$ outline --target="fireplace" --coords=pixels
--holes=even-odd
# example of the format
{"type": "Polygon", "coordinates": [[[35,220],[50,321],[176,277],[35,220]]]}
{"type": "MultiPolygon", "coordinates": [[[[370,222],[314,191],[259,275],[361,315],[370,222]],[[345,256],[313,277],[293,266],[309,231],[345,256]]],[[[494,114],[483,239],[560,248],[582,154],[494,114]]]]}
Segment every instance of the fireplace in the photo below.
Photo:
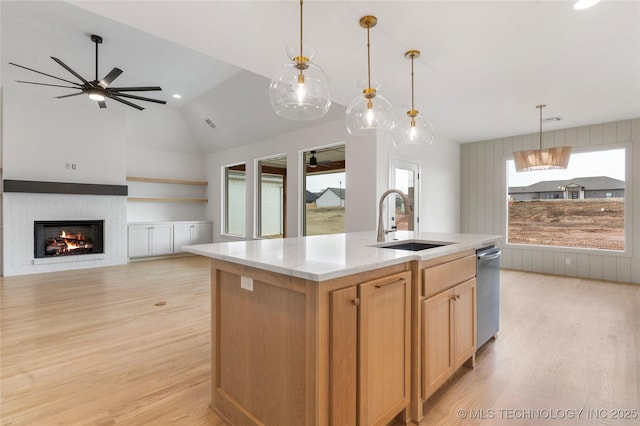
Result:
{"type": "Polygon", "coordinates": [[[79,221],[34,221],[34,258],[43,258],[59,256],[72,256],[101,253],[104,253],[103,244],[104,237],[103,232],[104,224],[104,220],[87,220],[79,221]]]}

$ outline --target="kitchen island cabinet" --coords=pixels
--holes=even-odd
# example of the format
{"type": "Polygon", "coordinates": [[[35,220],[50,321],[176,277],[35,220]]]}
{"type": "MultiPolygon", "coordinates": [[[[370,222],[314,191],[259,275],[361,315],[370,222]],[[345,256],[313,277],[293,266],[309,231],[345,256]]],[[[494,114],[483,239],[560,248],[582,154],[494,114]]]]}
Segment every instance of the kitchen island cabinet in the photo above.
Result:
{"type": "Polygon", "coordinates": [[[358,424],[358,413],[360,424],[385,424],[408,406],[410,385],[410,325],[409,304],[411,275],[404,264],[318,283],[222,261],[212,261],[212,341],[218,344],[212,345],[212,406],[229,424],[301,425],[324,424],[358,424]]]}
{"type": "MultiPolygon", "coordinates": [[[[422,234],[418,236],[400,231],[395,238],[446,241],[449,245],[419,252],[385,249],[376,244],[374,232],[186,246],[185,251],[211,257],[212,389],[211,407],[230,425],[361,425],[417,422],[423,413],[415,407],[423,396],[412,394],[421,387],[418,344],[419,302],[424,300],[421,266],[443,259],[458,258],[472,249],[494,242],[499,237],[455,234],[422,234]]],[[[461,306],[471,306],[476,302],[459,291],[461,306]]],[[[469,328],[462,327],[456,334],[467,335],[469,328]]]]}

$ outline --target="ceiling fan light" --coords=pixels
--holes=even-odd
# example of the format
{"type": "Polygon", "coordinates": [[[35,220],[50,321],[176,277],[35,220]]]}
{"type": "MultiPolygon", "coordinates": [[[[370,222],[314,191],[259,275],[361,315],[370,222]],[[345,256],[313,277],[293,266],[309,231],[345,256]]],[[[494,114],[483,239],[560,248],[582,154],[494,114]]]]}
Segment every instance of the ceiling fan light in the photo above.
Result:
{"type": "Polygon", "coordinates": [[[100,91],[96,89],[89,89],[87,92],[90,99],[94,100],[95,101],[103,101],[106,99],[105,98],[104,94],[100,91]]]}

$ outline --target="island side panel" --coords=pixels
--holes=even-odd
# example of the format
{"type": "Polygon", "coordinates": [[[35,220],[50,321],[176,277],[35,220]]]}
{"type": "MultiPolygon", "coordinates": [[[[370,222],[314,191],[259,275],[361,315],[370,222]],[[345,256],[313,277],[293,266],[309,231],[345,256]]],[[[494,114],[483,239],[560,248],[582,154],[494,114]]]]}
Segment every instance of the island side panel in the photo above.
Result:
{"type": "Polygon", "coordinates": [[[315,338],[316,334],[315,287],[300,279],[218,260],[212,260],[212,408],[232,424],[269,424],[288,425],[315,424],[316,353],[315,338]],[[245,277],[244,289],[240,282],[245,277]]]}

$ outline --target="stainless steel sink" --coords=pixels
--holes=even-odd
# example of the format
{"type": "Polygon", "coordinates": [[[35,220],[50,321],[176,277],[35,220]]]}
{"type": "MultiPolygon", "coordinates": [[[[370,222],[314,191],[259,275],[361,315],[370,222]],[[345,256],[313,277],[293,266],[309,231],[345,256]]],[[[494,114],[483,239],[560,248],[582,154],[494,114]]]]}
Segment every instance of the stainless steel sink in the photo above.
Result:
{"type": "Polygon", "coordinates": [[[440,247],[453,243],[443,242],[414,241],[404,241],[402,242],[392,243],[384,245],[378,245],[377,247],[381,248],[401,250],[414,251],[420,251],[440,247]]]}

